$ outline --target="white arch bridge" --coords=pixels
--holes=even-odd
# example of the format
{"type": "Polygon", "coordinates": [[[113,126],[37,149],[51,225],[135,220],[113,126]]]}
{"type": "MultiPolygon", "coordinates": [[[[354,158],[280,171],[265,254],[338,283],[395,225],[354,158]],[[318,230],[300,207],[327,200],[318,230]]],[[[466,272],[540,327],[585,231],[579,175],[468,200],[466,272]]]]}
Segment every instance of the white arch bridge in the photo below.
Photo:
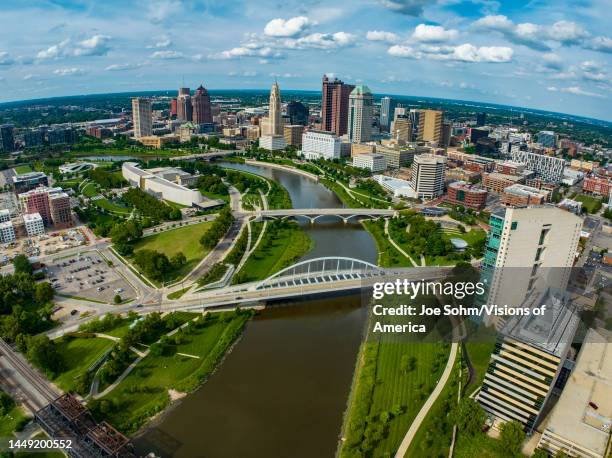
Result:
{"type": "Polygon", "coordinates": [[[452,267],[382,268],[366,261],[345,257],[322,257],[302,261],[279,271],[264,280],[208,290],[193,294],[189,294],[180,299],[162,304],[162,308],[168,310],[194,309],[289,298],[324,293],[359,289],[381,277],[408,279],[410,281],[441,279],[448,275],[452,267]]]}
{"type": "Polygon", "coordinates": [[[291,218],[303,217],[309,219],[312,224],[319,218],[325,216],[335,216],[341,218],[346,223],[350,218],[359,217],[374,219],[380,217],[395,217],[399,213],[395,210],[389,209],[357,208],[307,208],[305,209],[289,209],[267,210],[262,210],[254,212],[258,220],[266,219],[291,218]]]}

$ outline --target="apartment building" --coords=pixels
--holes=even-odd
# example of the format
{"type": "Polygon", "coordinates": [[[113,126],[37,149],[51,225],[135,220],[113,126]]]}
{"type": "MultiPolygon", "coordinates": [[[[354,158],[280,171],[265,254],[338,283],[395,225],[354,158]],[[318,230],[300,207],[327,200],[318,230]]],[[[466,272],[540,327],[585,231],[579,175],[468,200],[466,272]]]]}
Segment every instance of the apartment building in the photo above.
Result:
{"type": "Polygon", "coordinates": [[[366,153],[357,155],[353,159],[353,166],[359,168],[364,168],[373,172],[380,172],[386,170],[387,166],[386,158],[383,155],[375,153],[366,153]]]}
{"type": "Polygon", "coordinates": [[[486,203],[488,192],[481,188],[462,181],[458,181],[449,184],[447,188],[447,193],[445,200],[450,203],[463,206],[477,210],[483,209],[486,205],[486,203]]]}
{"type": "Polygon", "coordinates": [[[515,184],[505,188],[501,195],[501,203],[507,206],[516,207],[525,207],[531,205],[540,205],[550,200],[550,194],[548,191],[539,189],[521,184],[515,184]]]}
{"type": "Polygon", "coordinates": [[[32,213],[23,215],[23,219],[25,226],[25,230],[28,237],[30,237],[45,234],[45,227],[43,219],[39,213],[32,213]]]}

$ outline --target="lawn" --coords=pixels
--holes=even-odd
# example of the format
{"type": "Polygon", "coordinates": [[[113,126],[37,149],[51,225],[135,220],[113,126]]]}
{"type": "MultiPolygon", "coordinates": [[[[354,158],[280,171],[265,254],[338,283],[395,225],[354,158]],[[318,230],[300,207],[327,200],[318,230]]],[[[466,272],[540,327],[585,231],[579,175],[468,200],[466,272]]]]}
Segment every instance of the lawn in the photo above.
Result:
{"type": "Polygon", "coordinates": [[[241,283],[263,279],[294,263],[312,248],[312,241],[299,225],[293,222],[270,222],[262,240],[241,269],[234,277],[234,283],[241,283]]]}
{"type": "Polygon", "coordinates": [[[104,353],[114,346],[116,343],[109,339],[93,337],[92,338],[67,336],[55,340],[57,350],[61,356],[63,361],[64,370],[52,380],[64,391],[75,391],[75,379],[86,372],[104,353]]]}
{"type": "MultiPolygon", "coordinates": [[[[125,215],[129,215],[131,211],[129,208],[115,204],[106,198],[103,198],[90,201],[96,206],[103,209],[107,210],[110,212],[117,213],[125,215]]],[[[90,182],[85,185],[81,191],[82,194],[89,198],[101,195],[93,182],[90,182]]]]}
{"type": "Polygon", "coordinates": [[[182,278],[194,268],[204,257],[209,251],[203,248],[199,241],[201,237],[212,224],[212,222],[204,222],[196,224],[189,225],[170,230],[145,237],[138,240],[134,246],[134,252],[145,249],[154,250],[164,254],[169,258],[181,251],[185,255],[187,262],[179,269],[174,274],[173,280],[182,278]]]}
{"type": "Polygon", "coordinates": [[[133,433],[151,417],[166,407],[170,402],[169,389],[187,392],[194,390],[211,374],[222,357],[236,339],[251,316],[250,312],[227,312],[208,315],[179,333],[177,343],[172,336],[169,348],[160,356],[148,354],[136,367],[114,390],[93,406],[94,413],[99,417],[105,419],[125,433],[133,433]],[[102,403],[111,406],[106,414],[102,414],[97,407],[102,403]],[[178,355],[177,353],[185,353],[199,358],[178,355]]]}
{"type": "MultiPolygon", "coordinates": [[[[382,267],[412,267],[412,263],[394,247],[390,243],[384,232],[384,220],[371,220],[369,221],[362,221],[363,225],[373,237],[376,243],[378,254],[378,265],[382,267]]],[[[414,262],[419,262],[416,258],[414,262]]]]}
{"type": "MultiPolygon", "coordinates": [[[[459,434],[455,446],[453,456],[456,458],[471,458],[475,457],[484,458],[495,458],[507,456],[507,451],[503,449],[501,442],[485,434],[477,434],[471,437],[465,435],[459,434]]],[[[518,456],[526,456],[521,454],[518,456]]]]}
{"type": "Polygon", "coordinates": [[[7,438],[12,437],[14,432],[21,429],[29,419],[24,410],[20,406],[16,405],[5,415],[0,417],[0,438],[7,438]]]}
{"type": "Polygon", "coordinates": [[[30,166],[26,164],[22,164],[15,167],[14,168],[15,173],[18,174],[24,174],[28,173],[33,172],[33,170],[30,166]]]}
{"type": "Polygon", "coordinates": [[[588,213],[597,213],[601,209],[602,203],[602,199],[593,196],[582,194],[578,194],[574,199],[577,201],[581,202],[588,213]]]}
{"type": "Polygon", "coordinates": [[[475,228],[471,229],[469,232],[463,233],[458,231],[446,230],[443,227],[442,231],[445,237],[449,239],[454,238],[459,238],[465,240],[470,246],[479,241],[486,239],[486,233],[483,229],[475,228]]]}

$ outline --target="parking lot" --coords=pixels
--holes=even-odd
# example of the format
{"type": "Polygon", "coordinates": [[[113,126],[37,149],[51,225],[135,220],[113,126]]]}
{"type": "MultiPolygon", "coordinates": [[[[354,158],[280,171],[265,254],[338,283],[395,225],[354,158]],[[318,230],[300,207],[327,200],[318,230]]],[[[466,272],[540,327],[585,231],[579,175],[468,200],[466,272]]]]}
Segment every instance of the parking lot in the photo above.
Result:
{"type": "Polygon", "coordinates": [[[85,298],[105,302],[112,303],[115,295],[119,294],[124,301],[135,297],[135,292],[123,277],[116,272],[114,268],[108,266],[105,260],[96,252],[92,251],[56,260],[47,263],[48,278],[54,287],[58,294],[85,298]]]}

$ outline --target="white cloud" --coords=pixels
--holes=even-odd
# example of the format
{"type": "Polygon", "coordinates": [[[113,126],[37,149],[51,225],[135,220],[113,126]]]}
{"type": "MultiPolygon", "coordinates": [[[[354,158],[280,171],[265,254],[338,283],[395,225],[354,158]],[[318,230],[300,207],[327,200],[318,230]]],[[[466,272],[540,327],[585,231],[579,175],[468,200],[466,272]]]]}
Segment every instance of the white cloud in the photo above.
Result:
{"type": "Polygon", "coordinates": [[[240,72],[232,71],[228,73],[228,76],[233,77],[254,77],[258,75],[259,74],[255,71],[246,71],[240,72]]]}
{"type": "Polygon", "coordinates": [[[0,66],[5,66],[12,65],[15,61],[10,56],[8,52],[4,51],[0,51],[0,66]]]}
{"type": "Polygon", "coordinates": [[[396,45],[389,48],[388,53],[394,56],[407,58],[422,59],[445,60],[472,63],[502,63],[511,61],[513,54],[512,48],[506,47],[477,47],[471,44],[467,43],[456,46],[422,46],[418,48],[404,45],[396,45]]]}
{"type": "Polygon", "coordinates": [[[549,45],[545,42],[556,42],[563,45],[578,45],[584,43],[590,34],[582,27],[575,22],[562,20],[556,22],[549,26],[544,26],[527,22],[516,24],[507,17],[503,15],[489,15],[479,19],[472,24],[472,28],[481,31],[493,31],[501,33],[507,39],[512,42],[524,45],[537,50],[546,50],[550,49],[549,45]]]}
{"type": "Polygon", "coordinates": [[[543,68],[545,70],[561,70],[563,67],[563,62],[560,56],[556,54],[552,53],[546,53],[541,56],[542,60],[543,68]]]}
{"type": "Polygon", "coordinates": [[[399,36],[394,33],[386,31],[368,31],[366,35],[366,39],[370,41],[380,41],[390,43],[395,43],[399,40],[399,36]]]}
{"type": "Polygon", "coordinates": [[[124,63],[120,64],[112,64],[107,66],[104,70],[107,71],[122,71],[140,68],[141,67],[145,65],[145,63],[124,63]]]}
{"type": "Polygon", "coordinates": [[[601,98],[606,98],[603,95],[585,90],[584,90],[579,86],[572,86],[560,88],[555,86],[547,87],[547,90],[553,92],[562,92],[571,94],[575,95],[592,97],[601,98]]]}
{"type": "Polygon", "coordinates": [[[36,57],[41,60],[54,59],[73,56],[102,56],[107,54],[110,49],[109,43],[112,37],[100,34],[96,34],[89,38],[73,44],[70,39],[65,39],[59,43],[37,53],[36,57]]]}
{"type": "Polygon", "coordinates": [[[436,0],[379,0],[379,3],[386,8],[398,13],[407,15],[412,16],[421,16],[425,7],[436,3],[436,0]]]}
{"type": "Polygon", "coordinates": [[[170,50],[167,50],[163,51],[156,51],[152,53],[150,57],[156,59],[162,59],[166,60],[181,59],[185,58],[185,56],[182,52],[170,50]]]}
{"type": "Polygon", "coordinates": [[[157,42],[150,46],[147,46],[147,48],[151,48],[162,49],[170,47],[173,43],[171,39],[165,36],[160,38],[157,42]]]}
{"type": "Polygon", "coordinates": [[[590,81],[600,82],[604,82],[609,81],[609,77],[606,73],[602,72],[591,72],[587,71],[583,73],[583,78],[590,81]]]}
{"type": "Polygon", "coordinates": [[[280,58],[283,57],[281,53],[265,46],[258,49],[256,44],[251,43],[243,46],[237,47],[209,56],[212,59],[228,60],[246,57],[280,58]]]}
{"type": "Polygon", "coordinates": [[[416,26],[411,38],[415,41],[429,43],[434,43],[450,41],[456,39],[459,34],[457,30],[452,29],[448,30],[441,26],[421,24],[416,26]]]}
{"type": "Polygon", "coordinates": [[[82,75],[86,73],[83,69],[75,67],[71,67],[73,68],[63,68],[57,69],[53,71],[53,74],[60,76],[71,76],[82,75]]]}
{"type": "Polygon", "coordinates": [[[345,32],[330,33],[314,33],[298,39],[293,42],[295,43],[287,43],[289,48],[308,49],[306,48],[323,49],[332,49],[345,47],[353,45],[356,40],[356,36],[350,33],[345,32]]]}
{"type": "Polygon", "coordinates": [[[276,73],[272,72],[274,73],[269,73],[270,78],[271,77],[286,78],[298,78],[302,76],[298,74],[288,73],[276,73]]]}
{"type": "Polygon", "coordinates": [[[294,37],[300,35],[305,32],[308,28],[314,24],[308,17],[302,16],[299,16],[286,20],[279,18],[273,19],[267,23],[264,29],[264,35],[272,37],[294,37]]]}
{"type": "Polygon", "coordinates": [[[609,53],[612,53],[612,38],[604,36],[599,36],[592,39],[585,44],[585,48],[597,51],[609,53]]]}
{"type": "Polygon", "coordinates": [[[602,67],[600,63],[592,60],[586,60],[588,61],[583,61],[580,65],[581,69],[585,71],[599,71],[603,68],[602,67]]]}
{"type": "Polygon", "coordinates": [[[172,16],[181,12],[184,10],[184,6],[180,0],[161,0],[159,1],[155,1],[149,2],[147,14],[147,18],[153,23],[158,24],[163,22],[172,16]]]}
{"type": "Polygon", "coordinates": [[[35,78],[35,75],[31,74],[26,74],[23,78],[23,80],[27,81],[32,79],[35,78]]]}

